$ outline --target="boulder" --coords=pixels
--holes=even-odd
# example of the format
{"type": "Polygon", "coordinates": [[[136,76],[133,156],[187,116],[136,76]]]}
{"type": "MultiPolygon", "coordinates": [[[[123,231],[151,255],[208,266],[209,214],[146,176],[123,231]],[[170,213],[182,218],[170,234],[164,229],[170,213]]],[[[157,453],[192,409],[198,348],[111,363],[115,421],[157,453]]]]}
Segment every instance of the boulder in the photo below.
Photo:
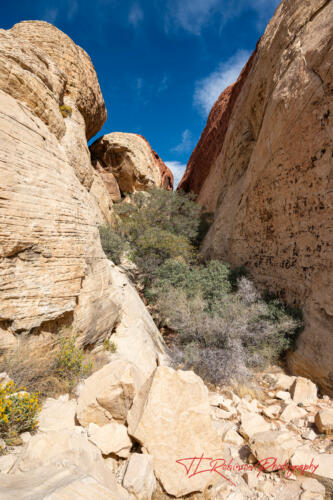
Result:
{"type": "Polygon", "coordinates": [[[247,411],[241,411],[241,425],[239,431],[242,436],[248,439],[252,437],[255,434],[259,432],[269,431],[271,428],[270,424],[260,415],[251,413],[247,411]]]}
{"type": "Polygon", "coordinates": [[[295,379],[295,376],[289,376],[283,373],[280,373],[275,376],[274,377],[275,383],[275,387],[283,391],[289,391],[295,379]]]}
{"type": "Polygon", "coordinates": [[[265,407],[263,410],[263,414],[271,419],[276,418],[280,415],[281,411],[281,406],[277,404],[275,405],[270,405],[269,407],[265,407]]]}
{"type": "Polygon", "coordinates": [[[103,455],[113,454],[123,458],[128,458],[133,444],[127,433],[127,427],[116,422],[112,422],[101,427],[95,424],[89,424],[88,433],[89,440],[97,446],[101,451],[103,455]]]}
{"type": "Polygon", "coordinates": [[[64,430],[62,431],[52,431],[34,436],[24,449],[11,470],[11,473],[15,474],[19,472],[32,472],[39,467],[49,465],[54,465],[58,467],[74,466],[83,473],[91,476],[105,487],[115,491],[119,490],[120,499],[123,495],[122,490],[116,483],[114,476],[110,473],[110,469],[105,465],[101,454],[97,447],[88,441],[87,437],[80,435],[74,431],[64,430]]]}
{"type": "Polygon", "coordinates": [[[159,167],[156,163],[151,148],[143,138],[135,134],[115,132],[106,135],[98,139],[90,146],[90,149],[93,161],[98,161],[100,166],[107,172],[111,172],[116,179],[122,193],[131,193],[138,190],[146,190],[154,186],[161,187],[162,183],[161,173],[159,167]]]}
{"type": "Polygon", "coordinates": [[[47,125],[51,133],[60,139],[65,134],[65,124],[59,108],[66,83],[66,77],[64,73],[48,55],[28,41],[16,37],[14,33],[0,29],[0,89],[10,95],[29,109],[47,125]]]}
{"type": "Polygon", "coordinates": [[[101,426],[109,423],[113,420],[124,423],[126,420],[127,414],[132,405],[135,396],[144,381],[144,375],[131,363],[117,358],[116,360],[109,363],[89,377],[81,390],[78,398],[77,413],[77,418],[82,426],[88,426],[91,422],[101,426]]]}
{"type": "Polygon", "coordinates": [[[76,400],[64,401],[60,399],[57,400],[52,398],[47,398],[38,417],[38,427],[41,432],[57,431],[65,429],[74,429],[76,425],[75,421],[75,417],[77,404],[76,400]]]}
{"type": "Polygon", "coordinates": [[[297,448],[301,445],[290,432],[284,431],[267,431],[265,432],[261,432],[254,434],[250,440],[250,449],[255,456],[269,472],[279,469],[279,465],[282,465],[291,458],[297,448]]]}
{"type": "Polygon", "coordinates": [[[315,384],[308,379],[301,377],[297,377],[291,387],[290,393],[293,400],[296,404],[301,403],[317,403],[317,388],[315,384]]]}
{"type": "Polygon", "coordinates": [[[312,478],[306,477],[301,480],[301,485],[303,490],[308,492],[317,493],[318,493],[324,496],[325,494],[325,487],[317,480],[312,478]]]}
{"type": "Polygon", "coordinates": [[[12,454],[7,454],[9,455],[0,455],[0,472],[3,473],[8,473],[14,464],[16,460],[16,456],[12,454]]]}
{"type": "Polygon", "coordinates": [[[78,109],[84,118],[86,130],[86,137],[88,141],[92,137],[102,128],[107,116],[105,105],[96,74],[90,58],[86,52],[72,41],[66,34],[59,30],[55,26],[43,21],[23,21],[13,26],[10,31],[14,36],[29,42],[51,58],[66,77],[66,96],[70,97],[75,103],[78,109]]]}
{"type": "Polygon", "coordinates": [[[314,449],[307,445],[297,449],[291,459],[291,466],[308,466],[303,468],[303,474],[319,480],[327,489],[328,493],[333,494],[333,454],[323,453],[319,453],[313,450],[314,449]]]}
{"type": "Polygon", "coordinates": [[[291,399],[290,393],[287,391],[278,391],[275,396],[276,398],[281,400],[286,401],[291,399]]]}
{"type": "Polygon", "coordinates": [[[183,496],[195,491],[202,491],[219,477],[217,473],[207,472],[189,477],[191,465],[189,457],[222,457],[227,459],[227,451],[223,446],[211,422],[208,395],[208,390],[199,377],[190,371],[175,370],[162,366],[157,368],[151,378],[146,382],[135,399],[133,405],[128,414],[128,431],[154,458],[154,473],[167,493],[176,497],[183,496]]]}
{"type": "Polygon", "coordinates": [[[304,409],[300,407],[293,403],[289,403],[291,404],[287,404],[280,415],[280,419],[284,422],[291,422],[297,419],[303,418],[306,417],[307,413],[304,409]]]}
{"type": "Polygon", "coordinates": [[[305,326],[298,339],[296,348],[288,355],[288,364],[293,373],[311,378],[322,387],[324,393],[333,395],[333,383],[330,375],[333,364],[333,338],[331,334],[333,322],[333,271],[331,255],[332,240],[331,223],[331,134],[333,110],[331,95],[333,77],[332,70],[333,3],[325,0],[294,0],[280,3],[236,84],[222,93],[213,107],[200,140],[193,154],[179,188],[197,193],[197,201],[214,214],[214,221],[203,242],[203,254],[229,262],[232,267],[246,265],[260,289],[265,289],[277,294],[292,306],[302,308],[304,312],[305,326]]]}
{"type": "Polygon", "coordinates": [[[331,434],[333,434],[333,408],[326,408],[328,409],[323,409],[319,410],[315,417],[315,423],[320,433],[331,434]]]}
{"type": "Polygon", "coordinates": [[[137,500],[151,500],[153,494],[156,488],[156,480],[154,474],[154,460],[152,456],[148,454],[141,454],[135,453],[130,456],[123,480],[123,485],[126,490],[134,495],[137,500]]]}
{"type": "Polygon", "coordinates": [[[17,473],[13,475],[8,475],[0,474],[0,498],[3,500],[32,500],[96,500],[133,500],[133,497],[128,494],[125,489],[116,484],[113,486],[107,487],[88,474],[84,473],[72,465],[67,465],[66,467],[51,465],[46,465],[24,473],[17,473]]]}

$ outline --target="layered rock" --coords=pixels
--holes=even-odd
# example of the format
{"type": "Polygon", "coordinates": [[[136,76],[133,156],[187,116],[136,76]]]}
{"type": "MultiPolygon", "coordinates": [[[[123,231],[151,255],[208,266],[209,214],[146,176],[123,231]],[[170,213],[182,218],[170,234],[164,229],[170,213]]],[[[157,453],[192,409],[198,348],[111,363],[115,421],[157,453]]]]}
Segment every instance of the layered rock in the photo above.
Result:
{"type": "MultiPolygon", "coordinates": [[[[1,161],[0,206],[1,215],[0,264],[0,346],[2,350],[16,345],[16,338],[21,333],[41,333],[47,337],[63,326],[70,326],[78,333],[81,343],[86,346],[101,342],[113,332],[135,344],[140,360],[145,360],[148,376],[157,364],[157,359],[164,349],[161,337],[142,301],[123,273],[106,259],[100,243],[98,225],[111,220],[112,199],[104,181],[92,166],[86,138],[102,126],[106,116],[97,78],[89,57],[66,36],[47,22],[23,22],[8,32],[0,31],[0,157],[1,161]],[[67,104],[67,112],[62,115],[61,104],[67,104]],[[128,304],[134,309],[129,311],[128,304]]],[[[126,345],[119,354],[125,359],[134,357],[126,345]]]]}
{"type": "Polygon", "coordinates": [[[64,33],[51,24],[41,21],[25,21],[14,25],[10,32],[15,36],[29,42],[40,49],[42,52],[50,57],[65,75],[67,80],[65,91],[65,96],[71,98],[75,103],[83,117],[85,122],[87,140],[91,139],[101,128],[106,120],[107,115],[105,105],[98,81],[97,76],[89,56],[82,48],[77,45],[64,33]]]}
{"type": "Polygon", "coordinates": [[[95,141],[90,147],[93,163],[99,162],[99,167],[104,169],[105,173],[112,173],[116,179],[122,193],[130,193],[140,190],[146,190],[154,186],[161,187],[165,184],[170,185],[171,181],[166,166],[162,168],[162,163],[157,154],[153,152],[148,142],[140,135],[128,133],[115,132],[106,135],[95,141]]]}
{"type": "Polygon", "coordinates": [[[331,254],[332,238],[332,206],[331,202],[332,178],[332,112],[333,3],[326,0],[309,2],[286,0],[280,4],[259,43],[255,54],[237,82],[242,84],[236,102],[232,102],[233,90],[227,90],[230,113],[219,127],[218,135],[211,122],[221,105],[217,103],[181,185],[198,193],[198,201],[215,213],[214,222],[204,241],[204,253],[229,261],[234,267],[245,265],[260,286],[278,294],[291,305],[304,308],[306,326],[299,338],[296,351],[290,356],[289,363],[294,372],[312,378],[321,385],[324,391],[333,393],[333,338],[330,333],[333,328],[333,274],[331,254]],[[208,162],[204,162],[205,144],[208,162]],[[215,137],[219,144],[212,146],[215,137]]]}

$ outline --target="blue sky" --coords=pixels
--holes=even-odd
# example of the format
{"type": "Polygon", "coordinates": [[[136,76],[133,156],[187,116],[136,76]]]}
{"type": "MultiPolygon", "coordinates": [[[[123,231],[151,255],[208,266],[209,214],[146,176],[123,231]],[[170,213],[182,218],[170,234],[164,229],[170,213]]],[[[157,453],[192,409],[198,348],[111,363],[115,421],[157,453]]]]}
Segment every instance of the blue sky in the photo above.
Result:
{"type": "Polygon", "coordinates": [[[97,136],[114,131],[139,133],[145,136],[151,145],[174,172],[177,183],[205,125],[210,108],[222,90],[235,80],[278,5],[278,0],[34,0],[1,0],[0,5],[1,28],[8,29],[14,24],[22,20],[37,19],[45,20],[57,26],[88,52],[96,69],[108,112],[108,120],[97,136]]]}

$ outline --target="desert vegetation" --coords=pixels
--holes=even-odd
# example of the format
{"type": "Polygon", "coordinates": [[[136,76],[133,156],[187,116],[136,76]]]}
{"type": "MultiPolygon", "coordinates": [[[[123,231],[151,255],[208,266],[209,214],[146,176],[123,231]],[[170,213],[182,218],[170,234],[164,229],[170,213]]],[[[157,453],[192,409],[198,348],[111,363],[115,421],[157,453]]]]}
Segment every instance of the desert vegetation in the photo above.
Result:
{"type": "Polygon", "coordinates": [[[170,352],[175,365],[194,370],[208,382],[216,383],[234,378],[240,380],[249,377],[251,369],[262,368],[271,363],[278,361],[292,344],[302,324],[300,315],[290,310],[276,298],[261,296],[244,269],[231,270],[229,264],[214,260],[204,260],[200,252],[200,243],[208,226],[209,214],[203,213],[190,195],[154,189],[146,193],[139,192],[115,205],[116,219],[113,225],[100,227],[101,240],[106,255],[117,264],[123,263],[126,269],[126,261],[132,261],[137,271],[136,278],[140,284],[155,320],[159,327],[176,334],[170,346],[170,352]]]}

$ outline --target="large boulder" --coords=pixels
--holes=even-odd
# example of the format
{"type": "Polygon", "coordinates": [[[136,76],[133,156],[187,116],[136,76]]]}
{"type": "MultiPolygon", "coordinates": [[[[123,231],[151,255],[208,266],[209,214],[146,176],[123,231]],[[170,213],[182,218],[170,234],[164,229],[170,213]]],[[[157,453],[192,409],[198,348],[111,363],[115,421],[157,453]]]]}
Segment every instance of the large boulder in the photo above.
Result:
{"type": "Polygon", "coordinates": [[[0,474],[0,499],[5,500],[42,500],[46,499],[51,500],[93,500],[127,500],[134,498],[116,484],[112,487],[107,487],[88,474],[84,473],[74,466],[68,465],[66,467],[51,465],[46,465],[24,473],[18,473],[11,475],[0,474]]]}
{"type": "Polygon", "coordinates": [[[100,165],[104,168],[105,172],[111,172],[115,177],[122,193],[130,193],[139,190],[146,190],[154,186],[158,187],[162,187],[162,178],[159,166],[149,145],[145,139],[137,134],[115,132],[103,136],[93,143],[90,148],[93,161],[98,161],[100,165]]]}
{"type": "Polygon", "coordinates": [[[300,444],[290,432],[284,431],[267,431],[254,434],[251,438],[250,445],[251,450],[254,455],[269,472],[280,469],[278,467],[288,461],[293,455],[300,444]]]}
{"type": "Polygon", "coordinates": [[[65,123],[59,108],[66,85],[66,77],[63,72],[50,57],[37,47],[25,40],[20,39],[10,32],[0,29],[0,88],[26,106],[48,126],[50,130],[57,138],[61,138],[65,132],[65,123]]]}
{"type": "Polygon", "coordinates": [[[52,59],[65,75],[67,80],[65,92],[65,96],[69,97],[73,100],[84,119],[85,123],[87,140],[93,137],[102,127],[107,117],[105,105],[98,81],[97,76],[88,54],[80,47],[73,42],[66,34],[59,30],[55,26],[43,21],[23,21],[13,26],[9,32],[15,36],[29,42],[38,48],[52,59]]]}
{"type": "MultiPolygon", "coordinates": [[[[155,474],[168,494],[178,497],[197,491],[202,491],[219,477],[215,472],[207,472],[191,476],[198,463],[194,465],[191,472],[191,457],[227,458],[225,449],[211,421],[208,394],[208,390],[200,378],[191,371],[174,370],[168,367],[158,367],[152,376],[145,384],[135,399],[133,405],[128,414],[128,431],[154,458],[154,466],[155,474]]],[[[207,460],[204,459],[200,467],[207,466],[207,460]]]]}
{"type": "Polygon", "coordinates": [[[92,423],[102,426],[109,423],[114,420],[121,423],[126,422],[127,414],[132,405],[135,396],[145,380],[143,374],[131,363],[121,360],[116,360],[106,365],[101,369],[97,371],[86,380],[78,398],[77,414],[77,418],[82,426],[87,426],[92,423]]]}
{"type": "Polygon", "coordinates": [[[101,427],[93,423],[89,425],[88,434],[89,440],[97,446],[101,451],[103,455],[107,455],[111,454],[116,455],[122,458],[128,458],[133,444],[128,435],[126,426],[116,422],[112,422],[101,427]]]}
{"type": "Polygon", "coordinates": [[[298,340],[295,352],[289,356],[289,364],[294,373],[314,379],[326,393],[333,394],[333,338],[330,333],[333,328],[333,271],[331,255],[332,238],[331,221],[332,161],[331,153],[332,147],[333,23],[333,3],[326,0],[286,0],[281,2],[236,85],[219,98],[191,160],[180,187],[198,193],[197,200],[214,214],[214,221],[204,241],[203,250],[205,254],[228,261],[234,267],[246,265],[259,287],[278,294],[292,306],[303,307],[306,325],[298,340]]]}
{"type": "Polygon", "coordinates": [[[104,463],[101,453],[98,448],[88,441],[87,437],[81,435],[77,432],[68,430],[52,431],[47,433],[35,435],[28,443],[12,469],[10,473],[27,472],[31,472],[40,467],[47,465],[61,467],[69,467],[74,466],[83,473],[89,475],[106,487],[119,492],[119,500],[124,494],[123,489],[116,484],[115,477],[110,473],[110,469],[104,463]]]}

